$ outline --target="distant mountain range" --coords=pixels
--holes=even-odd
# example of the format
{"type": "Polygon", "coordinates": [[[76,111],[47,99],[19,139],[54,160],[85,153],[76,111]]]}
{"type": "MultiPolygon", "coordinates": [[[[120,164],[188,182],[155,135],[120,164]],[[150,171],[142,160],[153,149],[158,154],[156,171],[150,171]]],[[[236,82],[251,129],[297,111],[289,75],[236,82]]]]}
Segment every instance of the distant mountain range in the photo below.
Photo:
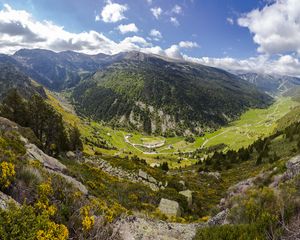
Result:
{"type": "Polygon", "coordinates": [[[239,72],[235,74],[245,80],[257,86],[258,88],[259,89],[272,95],[281,94],[283,94],[292,89],[295,87],[299,87],[300,85],[300,78],[283,75],[267,74],[256,73],[250,72],[239,72]]]}
{"type": "MultiPolygon", "coordinates": [[[[235,119],[248,108],[259,107],[264,107],[271,103],[272,98],[259,90],[252,84],[230,73],[219,69],[182,61],[173,60],[154,55],[137,52],[128,52],[110,56],[102,54],[94,55],[81,54],[69,51],[57,53],[51,51],[38,49],[33,50],[23,49],[10,56],[0,55],[0,62],[12,65],[18,72],[28,76],[49,89],[56,91],[67,90],[71,92],[71,97],[76,106],[78,112],[87,116],[110,123],[115,126],[133,129],[149,133],[180,134],[200,133],[211,128],[215,128],[235,119]]],[[[11,80],[15,78],[22,79],[15,76],[11,80]]]]}

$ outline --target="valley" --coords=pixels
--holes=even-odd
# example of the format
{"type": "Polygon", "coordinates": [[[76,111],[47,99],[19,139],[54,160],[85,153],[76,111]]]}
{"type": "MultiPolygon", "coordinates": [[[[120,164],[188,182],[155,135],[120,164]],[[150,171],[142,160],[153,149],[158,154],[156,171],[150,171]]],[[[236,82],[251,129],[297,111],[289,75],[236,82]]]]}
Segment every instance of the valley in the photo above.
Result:
{"type": "MultiPolygon", "coordinates": [[[[176,168],[190,166],[200,160],[188,156],[197,149],[206,149],[217,145],[226,144],[223,150],[226,151],[230,149],[235,150],[246,147],[258,139],[273,133],[277,126],[277,121],[287,114],[293,111],[294,108],[300,105],[299,102],[292,100],[291,97],[281,97],[276,98],[275,102],[271,106],[266,109],[251,109],[242,114],[239,120],[232,122],[227,126],[221,128],[211,133],[205,133],[204,136],[198,137],[195,136],[192,143],[186,141],[185,137],[172,137],[152,136],[146,135],[136,132],[131,132],[113,129],[102,123],[93,121],[90,122],[86,119],[81,119],[64,107],[58,108],[63,115],[67,115],[71,122],[76,122],[84,135],[92,135],[96,138],[104,139],[112,146],[116,148],[110,150],[94,147],[94,150],[105,155],[116,155],[122,157],[129,155],[135,155],[146,160],[151,166],[158,166],[165,161],[169,163],[170,168],[176,168]],[[177,162],[180,158],[180,163],[177,162]]],[[[53,99],[52,103],[55,107],[55,103],[62,106],[66,104],[67,100],[61,101],[53,99]]],[[[202,157],[206,156],[205,151],[202,157]]],[[[62,96],[60,100],[64,99],[62,96]]]]}

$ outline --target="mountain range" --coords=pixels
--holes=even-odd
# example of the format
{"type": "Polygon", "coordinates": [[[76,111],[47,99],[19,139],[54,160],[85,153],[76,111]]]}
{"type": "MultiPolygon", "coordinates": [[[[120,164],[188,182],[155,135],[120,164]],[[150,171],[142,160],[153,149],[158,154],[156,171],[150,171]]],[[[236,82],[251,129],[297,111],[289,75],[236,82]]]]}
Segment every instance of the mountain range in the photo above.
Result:
{"type": "Polygon", "coordinates": [[[197,64],[165,58],[155,55],[136,52],[126,52],[111,56],[103,54],[89,55],[68,51],[58,53],[41,49],[21,49],[11,56],[2,55],[0,62],[9,63],[20,71],[44,86],[55,91],[68,90],[79,113],[89,117],[104,121],[118,127],[124,127],[149,133],[186,135],[191,134],[200,134],[204,131],[217,128],[236,118],[247,109],[264,107],[271,103],[272,99],[253,85],[232,74],[222,70],[197,64]]]}

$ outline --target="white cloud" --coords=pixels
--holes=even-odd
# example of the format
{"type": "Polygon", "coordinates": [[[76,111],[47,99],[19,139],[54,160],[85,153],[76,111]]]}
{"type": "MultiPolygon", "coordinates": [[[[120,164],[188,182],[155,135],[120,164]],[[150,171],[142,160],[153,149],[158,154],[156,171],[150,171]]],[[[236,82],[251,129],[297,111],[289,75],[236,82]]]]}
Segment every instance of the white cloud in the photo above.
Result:
{"type": "Polygon", "coordinates": [[[155,41],[159,41],[162,37],[162,36],[161,32],[156,29],[152,29],[149,34],[155,41]]]}
{"type": "Polygon", "coordinates": [[[176,17],[170,17],[170,22],[175,26],[179,26],[180,25],[179,22],[176,17]]]}
{"type": "Polygon", "coordinates": [[[154,7],[156,8],[151,8],[150,10],[155,18],[158,19],[162,13],[162,9],[159,7],[154,7]]]}
{"type": "Polygon", "coordinates": [[[165,53],[167,57],[177,59],[182,59],[182,55],[180,51],[180,47],[177,45],[172,45],[172,46],[165,50],[165,53]]]}
{"type": "Polygon", "coordinates": [[[263,53],[275,54],[280,53],[286,53],[292,51],[300,52],[300,7],[299,0],[277,0],[269,5],[267,5],[262,9],[256,9],[246,14],[238,19],[238,24],[243,27],[247,27],[253,35],[253,41],[259,45],[258,52],[263,53]]]}
{"type": "Polygon", "coordinates": [[[220,68],[231,71],[237,71],[256,72],[268,74],[274,74],[285,75],[296,76],[300,77],[300,63],[299,59],[293,56],[289,55],[284,55],[274,59],[270,59],[268,55],[261,55],[256,57],[252,57],[247,59],[236,59],[228,57],[222,58],[212,58],[206,57],[196,58],[190,57],[184,54],[183,57],[186,61],[189,61],[209,66],[220,68]]]}
{"type": "Polygon", "coordinates": [[[180,47],[183,48],[196,48],[200,46],[195,42],[187,41],[186,41],[181,41],[179,44],[180,47]]]}
{"type": "Polygon", "coordinates": [[[98,21],[101,19],[105,22],[110,23],[118,22],[119,21],[123,19],[125,19],[124,12],[128,10],[128,9],[127,5],[123,5],[116,3],[114,3],[110,0],[108,0],[105,5],[100,14],[102,16],[96,16],[95,20],[98,21]]]}
{"type": "Polygon", "coordinates": [[[231,18],[229,17],[225,20],[231,25],[235,24],[234,23],[234,20],[231,18]]]}
{"type": "Polygon", "coordinates": [[[177,14],[181,14],[182,12],[182,7],[176,4],[172,9],[172,11],[170,12],[177,14]]]}
{"type": "Polygon", "coordinates": [[[125,34],[131,32],[136,32],[134,33],[138,32],[138,28],[137,27],[134,23],[129,23],[131,24],[124,25],[122,24],[118,26],[119,31],[123,34],[125,34]]]}
{"type": "Polygon", "coordinates": [[[149,5],[151,5],[153,1],[151,0],[146,0],[149,5]]]}

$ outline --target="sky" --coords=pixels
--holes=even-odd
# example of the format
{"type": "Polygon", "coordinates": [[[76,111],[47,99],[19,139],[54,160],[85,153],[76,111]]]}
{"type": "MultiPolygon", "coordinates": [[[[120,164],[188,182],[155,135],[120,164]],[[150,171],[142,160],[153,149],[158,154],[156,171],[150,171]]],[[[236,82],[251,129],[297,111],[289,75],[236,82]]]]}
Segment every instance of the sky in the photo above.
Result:
{"type": "Polygon", "coordinates": [[[89,54],[95,54],[99,53],[114,54],[123,51],[135,50],[222,68],[235,71],[239,70],[300,76],[300,0],[75,0],[0,0],[0,53],[11,54],[22,48],[40,48],[58,51],[71,50],[89,54]]]}

